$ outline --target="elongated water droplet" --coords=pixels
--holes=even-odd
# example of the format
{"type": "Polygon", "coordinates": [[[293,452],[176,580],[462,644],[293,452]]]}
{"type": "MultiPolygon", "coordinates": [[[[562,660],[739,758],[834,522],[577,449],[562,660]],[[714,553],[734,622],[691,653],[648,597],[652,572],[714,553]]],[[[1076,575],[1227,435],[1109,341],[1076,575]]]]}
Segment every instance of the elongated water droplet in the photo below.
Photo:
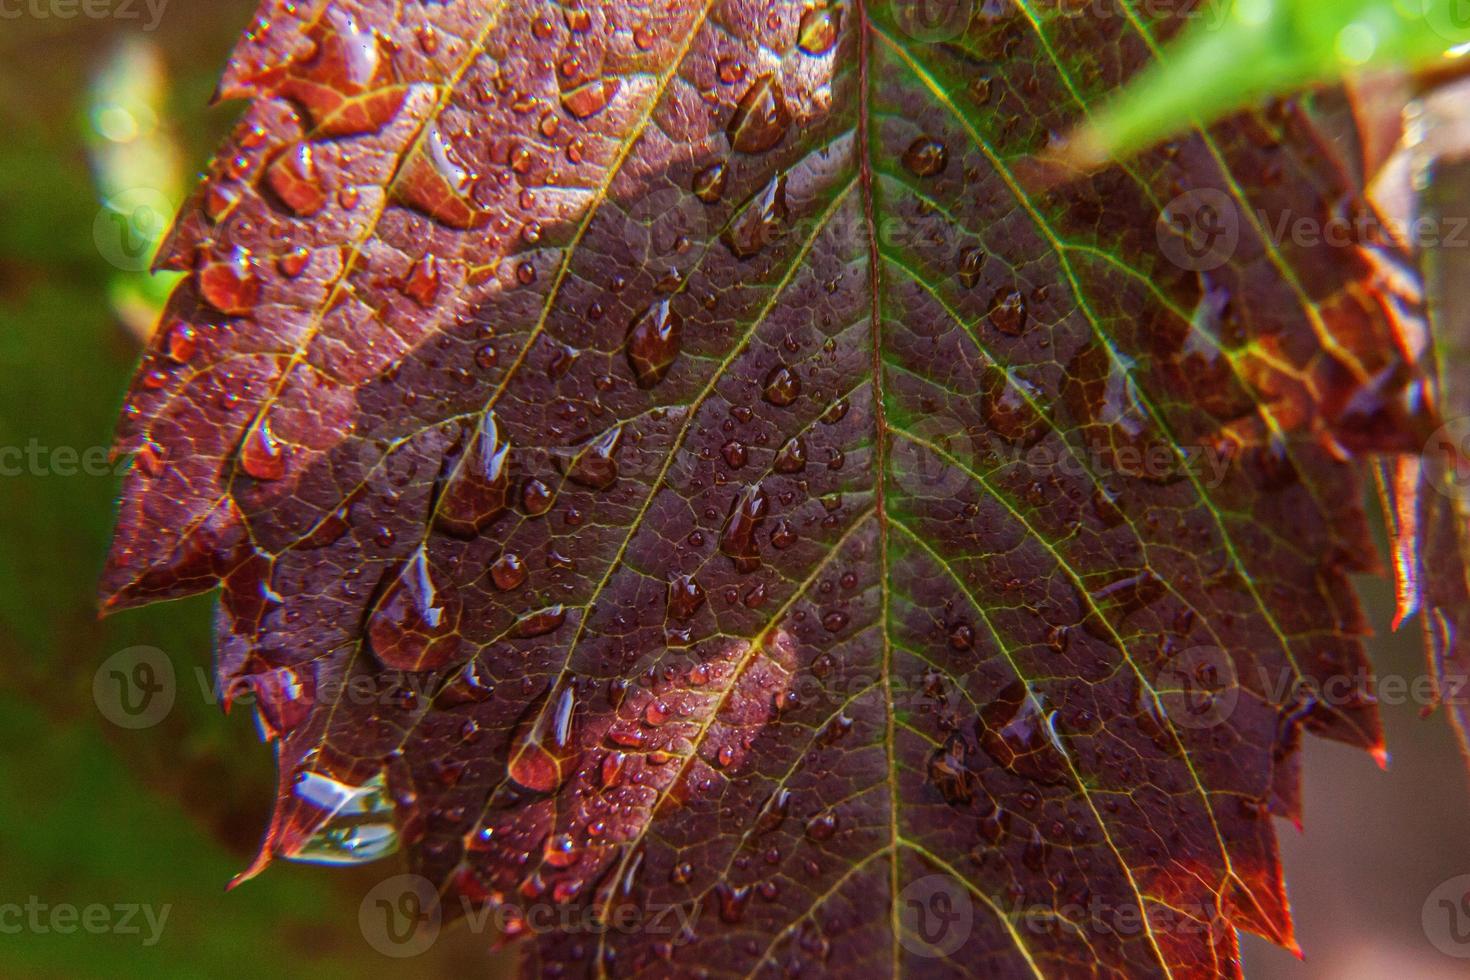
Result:
{"type": "Polygon", "coordinates": [[[286,447],[273,435],[268,415],[262,414],[247,433],[242,444],[239,457],[241,468],[250,476],[258,480],[278,480],[284,476],[286,465],[286,447]]]}
{"type": "Polygon", "coordinates": [[[790,111],[786,104],[780,83],[773,74],[765,74],[756,79],[740,100],[727,128],[727,134],[734,149],[740,152],[753,154],[769,150],[782,140],[792,121],[790,111]]]}
{"type": "Polygon", "coordinates": [[[441,592],[436,581],[437,575],[429,559],[426,546],[421,546],[408,561],[381,599],[368,624],[368,637],[375,655],[385,667],[414,671],[438,669],[453,659],[459,650],[461,641],[457,634],[459,605],[457,595],[452,589],[441,592]]]}
{"type": "Polygon", "coordinates": [[[553,698],[542,701],[532,708],[529,721],[514,735],[507,770],[509,778],[524,789],[543,794],[554,792],[565,780],[571,771],[572,731],[576,702],[573,688],[569,685],[562,688],[553,698]]]}
{"type": "Polygon", "coordinates": [[[666,297],[654,303],[631,323],[627,338],[627,356],[639,387],[647,389],[653,387],[663,380],[679,355],[682,336],[682,318],[671,309],[671,298],[666,297]]]}
{"type": "Polygon", "coordinates": [[[1060,783],[1067,777],[1066,761],[1052,740],[1049,725],[1023,682],[1018,680],[1011,683],[992,701],[981,710],[975,724],[975,734],[982,748],[1001,766],[1017,775],[1045,784],[1060,783]]]}
{"type": "Polygon", "coordinates": [[[731,558],[737,572],[746,573],[755,571],[761,563],[756,533],[768,514],[769,504],[761,485],[757,483],[742,490],[734,500],[720,537],[720,551],[731,558]]]}
{"type": "Polygon", "coordinates": [[[679,575],[670,580],[668,587],[667,604],[668,614],[674,618],[684,620],[691,618],[705,602],[705,592],[695,579],[686,575],[679,575]]]}
{"type": "Polygon", "coordinates": [[[692,191],[699,200],[707,204],[715,204],[721,200],[727,183],[727,166],[722,162],[717,162],[699,171],[693,179],[692,191]]]}
{"type": "Polygon", "coordinates": [[[502,440],[493,413],[487,413],[466,447],[464,457],[459,461],[441,495],[435,514],[435,525],[441,530],[459,537],[471,538],[476,536],[507,508],[509,488],[509,461],[510,445],[502,440]]]}
{"type": "Polygon", "coordinates": [[[737,258],[746,259],[755,255],[775,240],[788,216],[786,200],[786,178],[784,174],[775,177],[747,203],[722,234],[722,241],[737,258]]]}
{"type": "Polygon", "coordinates": [[[562,105],[567,112],[578,119],[585,119],[598,113],[609,103],[616,94],[620,86],[619,80],[612,78],[597,78],[562,92],[560,97],[562,105]]]}

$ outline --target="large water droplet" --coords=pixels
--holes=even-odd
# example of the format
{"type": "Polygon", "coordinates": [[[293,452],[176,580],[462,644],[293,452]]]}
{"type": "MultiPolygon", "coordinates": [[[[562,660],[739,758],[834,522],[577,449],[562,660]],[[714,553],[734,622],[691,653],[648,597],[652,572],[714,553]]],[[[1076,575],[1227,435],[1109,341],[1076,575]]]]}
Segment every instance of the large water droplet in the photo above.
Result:
{"type": "Polygon", "coordinates": [[[747,573],[755,571],[761,563],[756,533],[768,514],[769,504],[761,485],[757,483],[742,490],[734,500],[720,537],[720,551],[731,558],[737,571],[747,573]]]}
{"type": "Polygon", "coordinates": [[[572,733],[576,702],[573,688],[567,684],[553,698],[543,700],[532,708],[530,718],[517,732],[513,738],[507,773],[512,781],[526,790],[542,794],[554,792],[571,773],[572,733]]]}
{"type": "Polygon", "coordinates": [[[686,575],[679,575],[670,580],[668,587],[667,606],[669,616],[677,619],[686,620],[692,617],[704,603],[706,598],[704,590],[693,577],[686,575]]]}
{"type": "Polygon", "coordinates": [[[438,669],[453,659],[459,651],[460,639],[457,633],[459,608],[458,597],[452,589],[441,593],[425,546],[420,546],[381,598],[368,623],[368,638],[379,661],[389,668],[414,671],[438,669]]]}
{"type": "Polygon", "coordinates": [[[315,214],[325,205],[327,198],[316,163],[312,145],[307,142],[301,142],[283,152],[271,163],[266,172],[267,183],[278,198],[299,216],[307,217],[315,214]]]}
{"type": "Polygon", "coordinates": [[[756,79],[740,100],[727,128],[727,134],[734,149],[744,153],[759,153],[768,150],[781,141],[792,121],[790,111],[786,104],[780,83],[773,74],[765,74],[756,79]]]}
{"type": "Polygon", "coordinates": [[[1013,682],[981,710],[975,724],[976,737],[984,750],[1001,766],[1017,775],[1037,782],[1050,784],[1062,782],[1068,776],[1066,761],[1053,741],[1048,719],[1043,716],[1034,698],[1030,695],[1024,682],[1018,680],[1013,682]]]}
{"type": "Polygon", "coordinates": [[[627,356],[639,386],[646,389],[657,385],[667,374],[679,354],[682,335],[682,318],[671,309],[671,298],[666,297],[654,303],[631,323],[627,338],[627,356]]]}
{"type": "Polygon", "coordinates": [[[562,457],[564,473],[571,481],[596,490],[608,490],[618,479],[619,469],[616,457],[621,444],[623,427],[619,425],[583,444],[570,458],[562,457]]]}
{"type": "Polygon", "coordinates": [[[750,258],[774,241],[788,216],[785,193],[786,179],[784,174],[772,178],[761,191],[757,192],[729,224],[721,239],[736,257],[742,259],[750,258]]]}
{"type": "Polygon", "coordinates": [[[842,12],[840,7],[822,7],[805,10],[800,20],[798,30],[798,47],[803,53],[814,56],[820,56],[827,53],[835,46],[839,32],[842,12]]]}
{"type": "Polygon", "coordinates": [[[260,283],[255,262],[249,250],[237,245],[226,259],[209,259],[198,269],[197,277],[200,293],[204,300],[220,312],[234,316],[243,316],[252,312],[259,296],[260,283]]]}
{"type": "Polygon", "coordinates": [[[1002,288],[992,298],[988,316],[990,324],[996,329],[1010,336],[1020,336],[1024,331],[1028,315],[1025,299],[1018,289],[1002,288]]]}
{"type": "Polygon", "coordinates": [[[284,476],[287,458],[286,448],[273,434],[268,415],[262,414],[248,431],[242,443],[239,456],[240,464],[245,473],[258,480],[278,480],[284,476]]]}
{"type": "Polygon", "coordinates": [[[785,407],[794,403],[801,393],[801,383],[798,375],[783,363],[773,368],[766,377],[763,392],[764,399],[771,404],[780,407],[785,407]]]}
{"type": "Polygon", "coordinates": [[[699,171],[693,179],[692,191],[699,200],[707,204],[715,204],[721,200],[727,183],[727,168],[724,162],[717,162],[699,171]]]}
{"type": "Polygon", "coordinates": [[[602,110],[616,94],[620,85],[619,80],[614,78],[596,78],[561,92],[561,103],[564,109],[575,118],[584,119],[593,116],[602,110]]]}
{"type": "Polygon", "coordinates": [[[464,456],[458,463],[442,493],[435,512],[435,525],[447,533],[466,538],[474,538],[507,508],[509,488],[509,461],[510,445],[502,440],[493,413],[487,413],[466,447],[464,456]]]}
{"type": "Polygon", "coordinates": [[[356,864],[374,861],[397,851],[398,836],[393,816],[393,806],[386,789],[386,778],[381,772],[361,785],[348,784],[319,772],[307,771],[298,776],[292,790],[294,797],[314,812],[310,820],[316,829],[300,846],[286,851],[282,855],[293,861],[328,864],[356,864]]]}

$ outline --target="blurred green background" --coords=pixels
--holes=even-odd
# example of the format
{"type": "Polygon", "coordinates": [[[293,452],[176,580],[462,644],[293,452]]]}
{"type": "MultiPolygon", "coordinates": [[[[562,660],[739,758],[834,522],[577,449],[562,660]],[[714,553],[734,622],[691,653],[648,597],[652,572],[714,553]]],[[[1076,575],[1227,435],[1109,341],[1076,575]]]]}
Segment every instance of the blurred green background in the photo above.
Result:
{"type": "MultiPolygon", "coordinates": [[[[0,931],[0,977],[246,976],[489,976],[504,966],[463,930],[448,933],[417,959],[391,960],[375,952],[358,929],[359,902],[375,883],[402,870],[401,858],[353,871],[284,863],[230,894],[223,887],[254,853],[274,792],[273,753],[258,741],[247,709],[227,719],[206,695],[210,665],[209,597],[96,620],[92,593],[109,534],[117,481],[112,476],[0,476],[0,903],[146,904],[170,913],[156,944],[136,935],[0,931]],[[99,711],[92,695],[93,676],[110,654],[141,643],[166,651],[178,675],[177,703],[162,723],[137,731],[115,726],[99,711]]],[[[170,73],[162,115],[179,135],[187,185],[238,113],[238,106],[207,108],[208,98],[235,39],[254,12],[255,0],[172,0],[155,31],[143,31],[146,20],[23,18],[0,22],[0,446],[106,447],[138,345],[117,314],[117,270],[93,237],[100,207],[86,140],[90,80],[123,40],[154,45],[170,73]]],[[[1248,973],[1254,977],[1464,977],[1468,963],[1436,952],[1421,927],[1421,909],[1437,883],[1470,870],[1470,800],[1465,769],[1446,724],[1410,704],[1384,708],[1394,763],[1384,774],[1366,756],[1314,741],[1307,750],[1306,834],[1280,827],[1305,961],[1247,939],[1248,973]]],[[[1415,677],[1423,672],[1417,626],[1373,643],[1380,670],[1415,677]]],[[[1385,583],[1364,582],[1374,621],[1387,623],[1391,600],[1385,583]]]]}

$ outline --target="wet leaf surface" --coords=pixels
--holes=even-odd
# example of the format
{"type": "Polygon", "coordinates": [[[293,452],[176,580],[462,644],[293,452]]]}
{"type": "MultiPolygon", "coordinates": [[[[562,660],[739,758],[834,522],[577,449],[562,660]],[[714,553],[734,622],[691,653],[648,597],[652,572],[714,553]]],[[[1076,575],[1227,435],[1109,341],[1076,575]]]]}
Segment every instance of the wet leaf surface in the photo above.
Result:
{"type": "Polygon", "coordinates": [[[1080,17],[1070,3],[984,4],[942,38],[901,5],[394,3],[268,4],[227,67],[220,93],[250,105],[167,243],[160,264],[188,272],[125,405],[117,451],[135,454],[102,591],[110,610],[218,588],[220,689],[251,692],[280,756],[279,802],[259,858],[367,862],[400,845],[452,915],[492,906],[507,937],[551,932],[528,949],[528,969],[551,974],[718,973],[1235,975],[1237,927],[1293,943],[1270,814],[1297,818],[1300,731],[1382,752],[1374,701],[1303,696],[1331,677],[1364,675],[1361,614],[1347,575],[1377,566],[1361,507],[1364,456],[1417,451],[1433,428],[1382,277],[1387,246],[1273,238],[1268,219],[1364,210],[1337,96],[1276,103],[1088,177],[1048,170],[1046,150],[1175,32],[1189,4],[1156,22],[1129,6],[1080,17]],[[974,912],[952,948],[921,913],[943,887],[974,912]],[[1234,217],[1234,247],[1202,250],[1188,222],[1234,217]]]}

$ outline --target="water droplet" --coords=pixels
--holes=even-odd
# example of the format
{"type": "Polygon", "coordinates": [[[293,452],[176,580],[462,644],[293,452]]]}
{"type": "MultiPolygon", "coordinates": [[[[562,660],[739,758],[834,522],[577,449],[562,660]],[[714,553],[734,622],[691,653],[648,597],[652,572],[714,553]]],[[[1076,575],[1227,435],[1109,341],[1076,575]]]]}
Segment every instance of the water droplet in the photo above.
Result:
{"type": "Polygon", "coordinates": [[[772,464],[775,472],[786,475],[798,474],[805,469],[807,458],[807,452],[805,443],[801,436],[796,436],[787,441],[777,453],[772,464]]]}
{"type": "Polygon", "coordinates": [[[512,552],[505,552],[490,566],[490,573],[496,588],[502,591],[511,591],[523,584],[527,576],[527,570],[523,561],[520,556],[512,552]]]}
{"type": "Polygon", "coordinates": [[[829,840],[835,835],[838,825],[837,815],[828,809],[816,815],[809,820],[806,826],[806,834],[811,840],[822,841],[829,840]]]}
{"type": "Polygon", "coordinates": [[[945,802],[952,806],[961,807],[969,804],[974,796],[976,777],[967,766],[968,747],[963,738],[952,732],[941,747],[935,750],[928,763],[928,777],[945,802]]]}
{"type": "Polygon", "coordinates": [[[1010,336],[1018,336],[1023,333],[1027,319],[1027,310],[1025,300],[1021,292],[1015,289],[1002,288],[993,296],[988,315],[990,324],[999,331],[1010,336]]]}
{"type": "Polygon", "coordinates": [[[308,217],[317,213],[325,205],[327,198],[315,160],[313,148],[309,142],[301,142],[281,153],[266,169],[266,180],[270,188],[280,200],[299,216],[308,217]]]}
{"type": "Polygon", "coordinates": [[[458,463],[442,493],[435,512],[435,524],[441,530],[458,537],[471,538],[476,536],[506,509],[509,489],[509,442],[503,442],[493,413],[487,413],[466,447],[464,456],[458,463]]]}
{"type": "Polygon", "coordinates": [[[734,500],[720,537],[720,551],[731,558],[737,572],[746,573],[755,571],[761,563],[756,537],[756,532],[767,516],[769,504],[761,485],[757,483],[742,490],[734,500]]]}
{"type": "Polygon", "coordinates": [[[507,774],[515,784],[531,792],[545,794],[553,792],[565,781],[573,766],[569,765],[572,745],[572,730],[576,704],[574,689],[567,684],[553,698],[541,700],[531,708],[529,721],[523,724],[513,737],[507,774]]]}
{"type": "Polygon", "coordinates": [[[197,274],[200,293],[204,300],[222,313],[235,316],[247,315],[252,311],[258,298],[260,285],[255,263],[248,249],[237,245],[226,259],[208,261],[200,267],[197,274]]]}
{"type": "Polygon", "coordinates": [[[301,809],[292,820],[306,825],[297,829],[299,834],[310,833],[299,845],[284,852],[283,856],[294,861],[329,864],[360,864],[378,860],[395,852],[399,842],[392,802],[387,791],[385,774],[381,772],[360,785],[346,783],[317,771],[303,771],[296,778],[291,791],[301,809]]]}
{"type": "Polygon", "coordinates": [[[441,283],[441,277],[436,257],[432,254],[427,254],[412,266],[402,284],[403,292],[423,307],[431,307],[439,292],[441,283]]]}
{"type": "Polygon", "coordinates": [[[561,92],[560,100],[563,108],[576,119],[586,119],[600,112],[615,96],[621,84],[617,78],[597,78],[561,92]]]}
{"type": "Polygon", "coordinates": [[[578,484],[597,490],[608,490],[618,479],[619,469],[616,457],[621,444],[623,427],[619,425],[583,444],[569,460],[563,459],[564,472],[567,478],[578,484]]]}
{"type": "Polygon", "coordinates": [[[565,621],[567,615],[564,606],[557,605],[548,608],[524,614],[517,621],[509,634],[516,638],[533,638],[550,634],[560,628],[565,621]]]}
{"type": "Polygon", "coordinates": [[[170,329],[167,335],[167,345],[169,357],[174,361],[181,364],[186,363],[194,357],[198,349],[199,331],[193,325],[183,322],[177,322],[170,329]]]}
{"type": "Polygon", "coordinates": [[[727,128],[727,134],[734,149],[740,152],[754,154],[769,150],[782,140],[792,121],[790,111],[786,104],[780,83],[771,73],[759,77],[742,96],[727,128]]]}
{"type": "Polygon", "coordinates": [[[674,618],[684,620],[690,619],[705,604],[706,596],[704,590],[693,577],[686,575],[678,575],[670,580],[668,585],[667,600],[668,615],[674,618]]]}
{"type": "Polygon", "coordinates": [[[958,276],[962,284],[967,288],[974,288],[980,281],[982,269],[987,258],[987,253],[983,248],[976,246],[965,249],[960,256],[958,276]]]}
{"type": "Polygon", "coordinates": [[[721,200],[727,183],[727,166],[722,162],[717,162],[699,171],[693,179],[692,191],[699,200],[707,204],[716,204],[721,200]]]}
{"type": "Polygon", "coordinates": [[[268,416],[263,413],[247,433],[242,444],[239,456],[241,467],[248,475],[258,480],[278,480],[284,476],[287,456],[286,449],[273,433],[268,416]]]}
{"type": "Polygon", "coordinates": [[[311,252],[304,246],[298,246],[279,258],[277,265],[283,276],[294,279],[300,276],[305,270],[309,263],[311,252]]]}
{"type": "Polygon", "coordinates": [[[368,639],[378,660],[387,668],[416,671],[438,669],[454,658],[459,651],[458,620],[458,602],[453,589],[441,594],[426,546],[421,546],[404,566],[382,597],[368,624],[368,639]]]}
{"type": "Polygon", "coordinates": [[[981,710],[975,724],[976,737],[982,747],[1000,765],[1014,774],[1042,783],[1060,783],[1067,777],[1066,761],[1052,740],[1049,724],[1023,682],[1018,680],[1008,685],[998,696],[981,710]]]}
{"type": "Polygon", "coordinates": [[[488,220],[488,215],[475,203],[471,191],[478,177],[462,160],[457,151],[437,125],[430,125],[414,146],[392,185],[392,195],[394,200],[450,227],[466,230],[480,226],[488,220]]]}
{"type": "Polygon", "coordinates": [[[534,517],[543,515],[550,511],[555,501],[555,494],[546,484],[537,479],[529,479],[523,487],[521,496],[523,508],[528,515],[534,517]]]}
{"type": "Polygon", "coordinates": [[[905,151],[902,158],[903,165],[916,176],[925,177],[937,175],[946,168],[948,156],[947,149],[943,143],[929,137],[921,137],[914,140],[905,151]]]}
{"type": "Polygon", "coordinates": [[[785,194],[786,178],[784,174],[772,178],[763,189],[751,198],[726,229],[721,239],[737,258],[746,259],[756,255],[767,245],[774,241],[788,216],[785,194]]]}
{"type": "Polygon", "coordinates": [[[631,322],[627,338],[627,356],[639,387],[646,389],[653,387],[663,380],[679,355],[682,333],[682,317],[671,309],[671,298],[666,297],[654,303],[631,322]]]}
{"type": "Polygon", "coordinates": [[[782,364],[772,369],[766,377],[762,395],[766,401],[778,407],[785,407],[793,404],[800,395],[801,385],[798,375],[790,368],[782,364]]]}
{"type": "Polygon", "coordinates": [[[814,56],[820,56],[827,53],[835,46],[839,32],[842,10],[837,7],[810,8],[804,12],[800,20],[798,30],[798,47],[803,53],[814,56]]]}
{"type": "Polygon", "coordinates": [[[737,924],[742,921],[752,893],[750,885],[735,887],[721,880],[715,887],[715,895],[719,918],[729,924],[737,924]]]}

